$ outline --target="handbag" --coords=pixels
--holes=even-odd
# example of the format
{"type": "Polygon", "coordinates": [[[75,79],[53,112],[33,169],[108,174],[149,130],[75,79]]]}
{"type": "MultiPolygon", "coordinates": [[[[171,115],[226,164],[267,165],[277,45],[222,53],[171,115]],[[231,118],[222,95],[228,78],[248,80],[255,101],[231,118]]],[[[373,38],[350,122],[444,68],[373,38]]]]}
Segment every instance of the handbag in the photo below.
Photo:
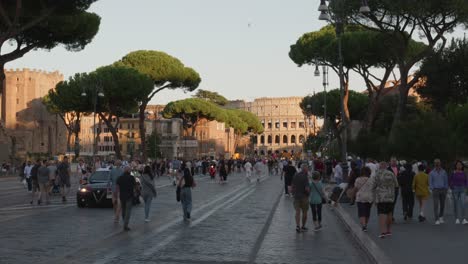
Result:
{"type": "Polygon", "coordinates": [[[176,191],[176,198],[177,202],[180,202],[181,198],[181,187],[179,186],[177,186],[176,191]]]}
{"type": "Polygon", "coordinates": [[[325,199],[320,191],[319,191],[314,182],[312,182],[312,184],[314,188],[320,195],[322,200],[322,204],[326,204],[327,203],[326,199],[325,199]]]}

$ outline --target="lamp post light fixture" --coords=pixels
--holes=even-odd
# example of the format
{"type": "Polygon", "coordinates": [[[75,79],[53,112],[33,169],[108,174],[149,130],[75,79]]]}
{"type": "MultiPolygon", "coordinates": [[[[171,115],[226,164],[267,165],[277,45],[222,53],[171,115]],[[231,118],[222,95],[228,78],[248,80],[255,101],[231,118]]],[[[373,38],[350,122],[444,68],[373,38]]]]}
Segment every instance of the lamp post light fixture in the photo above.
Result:
{"type": "MultiPolygon", "coordinates": [[[[92,91],[93,107],[93,155],[94,157],[97,153],[97,147],[96,128],[96,115],[98,99],[100,96],[101,98],[105,96],[100,85],[93,85],[92,91]]],[[[87,94],[84,89],[81,95],[83,97],[87,97],[87,94]]]]}
{"type": "MultiPolygon", "coordinates": [[[[343,61],[342,40],[342,36],[344,32],[344,26],[346,19],[344,12],[344,8],[346,0],[321,0],[319,6],[318,11],[320,11],[319,20],[328,21],[334,23],[338,45],[338,69],[340,82],[341,120],[343,127],[342,141],[341,158],[344,163],[346,161],[347,153],[347,120],[344,109],[344,78],[343,61]],[[328,1],[330,4],[334,4],[331,10],[327,4],[328,1]]],[[[362,0],[362,4],[359,11],[364,14],[368,13],[371,11],[368,5],[367,0],[362,0]]],[[[329,82],[326,81],[324,75],[324,84],[329,82]]],[[[316,65],[316,69],[318,68],[316,65]]]]}

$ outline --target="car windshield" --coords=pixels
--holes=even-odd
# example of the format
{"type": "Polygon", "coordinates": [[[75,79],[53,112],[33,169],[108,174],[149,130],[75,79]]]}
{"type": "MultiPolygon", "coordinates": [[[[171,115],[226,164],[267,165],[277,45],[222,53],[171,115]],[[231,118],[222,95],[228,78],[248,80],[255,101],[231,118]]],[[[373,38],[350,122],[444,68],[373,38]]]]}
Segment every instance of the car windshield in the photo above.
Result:
{"type": "Polygon", "coordinates": [[[110,172],[108,171],[95,171],[90,177],[90,181],[91,183],[96,182],[105,182],[109,181],[110,172]]]}

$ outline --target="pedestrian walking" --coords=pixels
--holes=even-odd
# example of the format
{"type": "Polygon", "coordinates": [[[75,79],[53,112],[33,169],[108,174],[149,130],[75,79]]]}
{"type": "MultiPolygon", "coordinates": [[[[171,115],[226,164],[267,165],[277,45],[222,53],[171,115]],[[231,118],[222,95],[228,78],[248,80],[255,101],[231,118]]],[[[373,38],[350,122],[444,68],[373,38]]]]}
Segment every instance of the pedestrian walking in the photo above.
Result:
{"type": "Polygon", "coordinates": [[[181,166],[182,162],[176,158],[170,164],[172,171],[171,175],[172,177],[173,185],[176,186],[176,183],[178,179],[179,174],[178,174],[181,169],[181,166]]]}
{"type": "Polygon", "coordinates": [[[291,185],[293,177],[297,172],[296,168],[293,166],[291,161],[289,161],[286,166],[283,167],[284,181],[285,195],[289,197],[290,196],[289,189],[291,185]]]}
{"type": "Polygon", "coordinates": [[[343,181],[343,170],[340,164],[340,162],[338,162],[334,168],[334,179],[337,185],[340,185],[343,181]]]}
{"type": "Polygon", "coordinates": [[[368,167],[363,167],[360,175],[356,180],[354,185],[356,189],[356,201],[358,212],[358,218],[359,216],[362,231],[367,232],[367,228],[370,216],[371,207],[374,200],[374,193],[372,188],[375,178],[371,176],[373,171],[368,167]]]}
{"type": "MultiPolygon", "coordinates": [[[[38,180],[38,171],[41,165],[41,161],[39,160],[38,159],[33,167],[32,166],[31,173],[31,181],[32,189],[31,196],[31,200],[30,205],[34,204],[35,196],[36,198],[36,193],[38,193],[40,192],[38,180]]],[[[37,200],[38,202],[39,204],[39,200],[37,200]]]]}
{"type": "Polygon", "coordinates": [[[48,190],[49,186],[48,187],[49,181],[49,174],[50,174],[49,170],[47,166],[47,160],[43,160],[40,167],[39,168],[37,173],[38,183],[40,191],[37,204],[40,205],[42,201],[42,199],[45,199],[46,204],[50,204],[49,198],[49,194],[48,190]]]}
{"type": "Polygon", "coordinates": [[[135,177],[130,174],[131,167],[125,167],[124,172],[122,176],[118,177],[117,182],[117,186],[116,191],[119,197],[120,201],[122,214],[122,218],[124,222],[124,231],[129,231],[130,229],[128,225],[130,220],[132,207],[133,206],[134,190],[136,188],[136,184],[135,177]]]}
{"type": "Polygon", "coordinates": [[[121,160],[117,160],[114,165],[115,165],[110,172],[110,180],[112,195],[112,201],[114,213],[114,223],[118,223],[121,212],[121,205],[117,190],[117,182],[119,178],[123,175],[124,171],[122,167],[122,163],[121,160]]]}
{"type": "Polygon", "coordinates": [[[145,166],[143,172],[142,176],[141,174],[142,195],[145,205],[144,209],[145,213],[145,222],[149,222],[149,214],[153,198],[155,198],[157,194],[156,189],[154,183],[154,176],[151,170],[151,166],[145,166]]]}
{"type": "Polygon", "coordinates": [[[33,164],[32,166],[31,161],[27,161],[27,163],[24,169],[24,173],[27,184],[27,186],[28,192],[32,192],[32,186],[31,171],[33,167],[33,164]]]}
{"type": "Polygon", "coordinates": [[[224,159],[221,159],[218,166],[219,170],[219,173],[220,183],[223,184],[226,182],[228,173],[228,166],[225,161],[224,159]]]}
{"type": "Polygon", "coordinates": [[[309,201],[312,213],[312,216],[314,224],[314,231],[319,231],[322,227],[321,223],[322,221],[322,205],[324,201],[326,201],[322,182],[321,181],[321,173],[315,170],[312,174],[312,180],[310,184],[310,192],[309,201]]]}
{"type": "Polygon", "coordinates": [[[376,172],[375,176],[375,180],[373,182],[373,188],[372,188],[375,193],[375,200],[377,204],[377,208],[379,217],[379,224],[381,233],[379,236],[380,238],[384,238],[392,235],[391,228],[393,221],[393,215],[392,213],[394,208],[395,190],[398,186],[398,182],[395,174],[388,170],[386,162],[380,162],[379,168],[376,172]]]}
{"type": "Polygon", "coordinates": [[[57,166],[55,165],[55,161],[51,159],[48,163],[48,165],[47,167],[49,171],[49,180],[48,189],[48,193],[52,194],[55,190],[56,191],[58,192],[58,188],[55,189],[53,188],[57,186],[57,166]]]}
{"type": "Polygon", "coordinates": [[[403,208],[404,220],[412,219],[413,215],[414,201],[415,203],[413,188],[413,182],[415,174],[412,170],[411,164],[404,164],[404,170],[400,172],[400,177],[399,175],[398,180],[401,190],[402,204],[403,208]]]}
{"type": "Polygon", "coordinates": [[[57,168],[59,180],[59,183],[61,191],[62,198],[62,202],[66,202],[67,201],[66,196],[69,192],[71,186],[70,181],[70,177],[71,171],[67,156],[65,156],[62,161],[58,166],[57,168]]]}
{"type": "Polygon", "coordinates": [[[245,164],[244,163],[244,167],[246,174],[246,178],[249,182],[250,181],[252,173],[252,168],[253,168],[251,163],[247,160],[245,164]]]}
{"type": "Polygon", "coordinates": [[[414,193],[418,202],[419,208],[419,214],[418,218],[419,222],[424,222],[426,219],[424,211],[425,205],[430,195],[429,182],[429,178],[428,174],[425,173],[425,170],[424,165],[420,164],[418,166],[418,172],[414,177],[412,187],[414,193]]]}
{"type": "Polygon", "coordinates": [[[310,187],[308,177],[308,164],[301,164],[301,171],[295,174],[292,180],[291,187],[291,191],[294,197],[295,218],[296,224],[296,232],[299,233],[302,231],[307,231],[308,229],[306,226],[308,209],[309,207],[309,199],[308,199],[310,192],[310,187]],[[301,217],[302,219],[302,225],[301,222],[301,217]],[[302,217],[300,216],[302,212],[302,217]]]}
{"type": "MultiPolygon", "coordinates": [[[[390,165],[387,169],[395,175],[397,179],[400,175],[400,169],[398,165],[397,159],[394,157],[392,157],[390,161],[390,165]]],[[[392,213],[392,221],[395,221],[394,216],[394,211],[396,203],[398,199],[399,193],[399,184],[396,185],[394,192],[395,192],[394,197],[392,213]]]]}
{"type": "Polygon", "coordinates": [[[440,159],[434,159],[434,169],[430,172],[429,177],[429,181],[430,189],[432,192],[433,197],[434,213],[435,225],[439,225],[444,223],[444,215],[445,203],[447,194],[448,186],[448,176],[445,170],[441,167],[441,163],[440,159]]]}
{"type": "Polygon", "coordinates": [[[192,203],[192,189],[196,187],[196,183],[190,170],[184,165],[182,165],[182,169],[183,177],[179,180],[178,185],[181,189],[181,201],[183,212],[183,220],[186,221],[190,221],[191,219],[192,203]]]}
{"type": "Polygon", "coordinates": [[[461,224],[460,220],[462,219],[462,224],[464,225],[468,224],[468,222],[465,217],[465,198],[466,190],[468,187],[468,179],[466,174],[464,171],[464,164],[458,159],[455,164],[455,169],[451,176],[449,181],[449,185],[451,190],[453,199],[455,220],[455,224],[461,224]]]}

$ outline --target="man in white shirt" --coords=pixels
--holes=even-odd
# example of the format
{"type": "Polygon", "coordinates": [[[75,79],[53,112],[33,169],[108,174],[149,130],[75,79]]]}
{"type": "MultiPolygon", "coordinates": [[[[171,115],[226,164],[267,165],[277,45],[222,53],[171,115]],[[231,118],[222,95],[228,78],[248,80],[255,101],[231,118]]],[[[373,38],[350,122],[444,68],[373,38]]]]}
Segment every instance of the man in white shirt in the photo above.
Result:
{"type": "Polygon", "coordinates": [[[31,161],[28,161],[27,164],[24,169],[24,173],[27,183],[27,187],[29,192],[32,192],[32,186],[31,171],[33,167],[33,164],[32,166],[31,161]]]}
{"type": "Polygon", "coordinates": [[[264,172],[264,167],[265,169],[264,163],[263,165],[262,160],[259,159],[254,166],[255,172],[256,172],[255,175],[256,179],[257,177],[257,182],[259,182],[261,176],[264,172]]]}
{"type": "Polygon", "coordinates": [[[339,162],[335,167],[334,170],[334,178],[337,185],[341,184],[343,180],[343,171],[341,166],[339,162]]]}
{"type": "Polygon", "coordinates": [[[250,181],[252,169],[252,164],[247,160],[248,161],[244,164],[244,168],[246,172],[246,178],[250,181]]]}
{"type": "Polygon", "coordinates": [[[365,163],[365,167],[368,167],[371,171],[371,177],[374,176],[378,168],[378,165],[374,163],[372,159],[367,159],[367,162],[365,163]]]}

